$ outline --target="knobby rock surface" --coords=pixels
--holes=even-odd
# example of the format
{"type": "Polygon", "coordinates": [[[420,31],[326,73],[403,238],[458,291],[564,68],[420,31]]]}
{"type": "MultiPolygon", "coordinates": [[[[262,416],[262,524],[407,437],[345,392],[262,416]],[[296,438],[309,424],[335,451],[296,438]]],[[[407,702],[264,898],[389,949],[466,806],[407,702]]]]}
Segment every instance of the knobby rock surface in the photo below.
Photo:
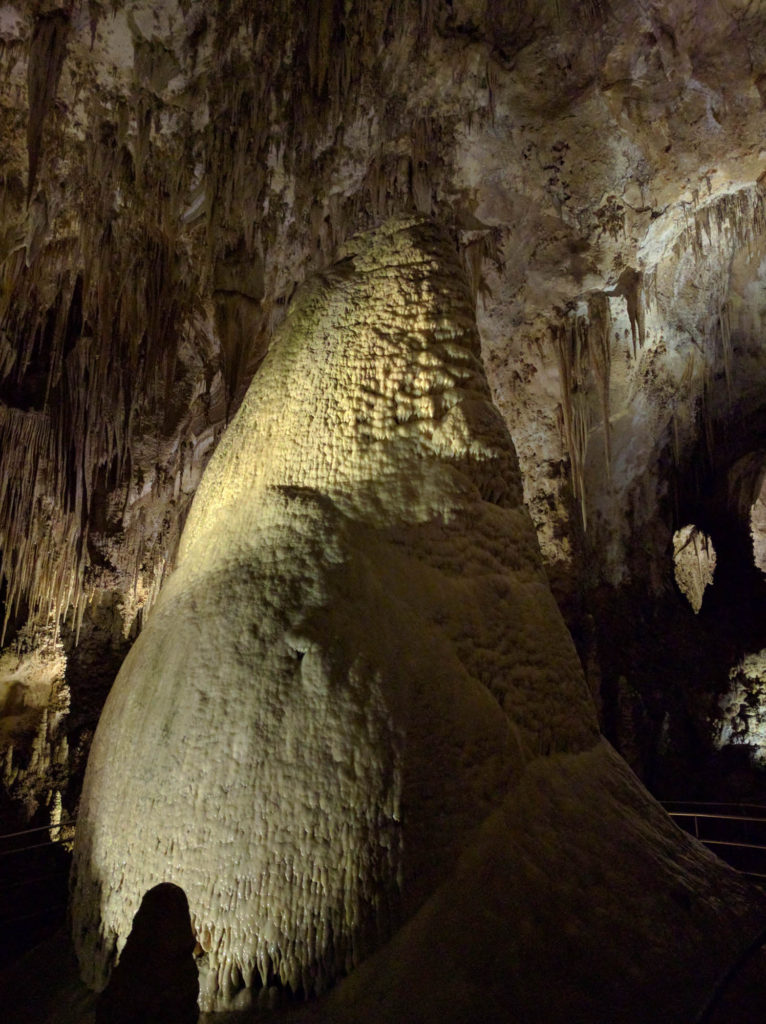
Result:
{"type": "Polygon", "coordinates": [[[209,1010],[246,1006],[261,988],[315,994],[352,972],[330,997],[329,1012],[342,1020],[463,1020],[482,989],[487,1020],[561,1019],[567,1000],[595,1021],[607,1006],[623,1020],[687,1020],[700,1003],[699,978],[709,984],[755,919],[747,887],[674,828],[598,735],[593,707],[571,640],[547,584],[532,523],[524,506],[513,443],[491,399],[480,359],[470,291],[449,234],[427,219],[396,220],[350,241],[332,266],[303,286],[200,485],[181,542],[179,561],[112,688],[91,750],[76,834],[73,911],[75,944],[87,983],[103,988],[145,893],[164,881],[183,888],[200,948],[200,1006],[209,1010]],[[715,928],[720,942],[713,956],[704,948],[703,929],[715,928]],[[667,982],[650,981],[671,960],[667,982]]]}

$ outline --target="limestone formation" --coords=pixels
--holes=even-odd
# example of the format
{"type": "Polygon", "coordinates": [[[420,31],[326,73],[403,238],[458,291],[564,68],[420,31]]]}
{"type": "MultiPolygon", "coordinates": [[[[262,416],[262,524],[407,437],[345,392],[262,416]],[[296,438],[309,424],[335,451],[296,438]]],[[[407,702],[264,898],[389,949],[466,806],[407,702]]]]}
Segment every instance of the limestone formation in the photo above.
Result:
{"type": "Polygon", "coordinates": [[[594,719],[574,651],[545,581],[531,523],[521,503],[518,471],[509,434],[489,399],[467,287],[449,239],[430,223],[395,223],[351,243],[338,263],[303,290],[204,477],[183,536],[179,564],[113,686],[91,753],[78,824],[73,914],[82,968],[89,982],[102,986],[143,894],[159,881],[172,881],[187,892],[194,928],[207,958],[204,1006],[231,1001],[239,988],[275,982],[311,994],[352,968],[418,906],[530,758],[549,751],[581,749],[596,738],[594,719]]]}
{"type": "MultiPolygon", "coordinates": [[[[469,470],[452,450],[457,423],[445,412],[428,454],[410,435],[432,401],[413,384],[395,401],[395,430],[381,448],[372,411],[352,424],[322,405],[339,451],[319,505],[308,502],[327,454],[305,423],[289,422],[296,451],[281,435],[284,417],[308,391],[335,394],[307,353],[276,374],[274,341],[353,287],[362,256],[343,264],[348,239],[398,218],[431,218],[450,234],[454,276],[467,286],[490,394],[513,441],[520,471],[485,458],[478,490],[496,518],[521,486],[551,587],[573,636],[604,733],[658,796],[766,803],[761,731],[766,705],[760,662],[766,643],[766,584],[761,491],[766,463],[766,4],[751,0],[103,0],[2,0],[0,12],[0,831],[39,826],[68,839],[95,724],[120,665],[177,561],[180,537],[204,469],[256,379],[257,426],[236,444],[261,446],[251,472],[215,470],[228,492],[201,494],[184,543],[182,572],[192,574],[191,538],[205,535],[203,504],[233,520],[240,491],[267,494],[252,537],[271,530],[277,550],[300,542],[313,574],[294,576],[293,608],[347,607],[380,583],[379,634],[360,627],[336,658],[351,663],[362,638],[367,661],[389,665],[390,634],[424,633],[400,609],[438,605],[436,628],[502,700],[497,675],[523,630],[500,628],[481,602],[421,571],[401,600],[400,562],[438,563],[452,543],[399,534],[381,554],[391,508],[433,510],[469,470]],[[673,535],[692,522],[711,539],[718,565],[696,616],[674,582],[673,535]],[[390,453],[369,483],[359,478],[366,445],[390,453]],[[405,472],[392,467],[412,442],[422,454],[405,472]],[[465,606],[460,626],[450,626],[452,599],[465,606]],[[355,591],[333,557],[352,561],[355,591]]],[[[531,705],[540,666],[533,651],[534,670],[513,674],[513,738],[473,783],[495,807],[527,752],[555,749],[572,725],[565,701],[531,705]]],[[[426,857],[416,836],[409,851],[432,867],[417,880],[385,853],[356,887],[362,904],[374,878],[394,877],[390,926],[426,903],[454,849],[470,850],[471,822],[454,813],[441,856],[426,857]]],[[[347,949],[328,953],[319,973],[335,977],[379,939],[343,924],[347,949]]],[[[367,763],[397,765],[400,749],[371,710],[367,763]]],[[[451,965],[472,992],[478,957],[463,946],[451,965]]],[[[382,769],[366,800],[384,807],[394,785],[382,769]]],[[[256,637],[239,639],[246,653],[283,627],[265,615],[256,637]]],[[[376,373],[366,384],[370,410],[394,383],[376,373]]],[[[475,523],[494,553],[503,531],[479,518],[475,523]]],[[[469,417],[462,430],[470,450],[486,428],[469,417]]],[[[300,629],[289,657],[314,664],[300,629]]],[[[341,380],[352,370],[321,352],[318,360],[341,380]]],[[[602,829],[588,814],[571,818],[572,830],[602,829]]],[[[422,661],[447,663],[418,641],[422,661]]],[[[694,557],[692,571],[700,597],[702,562],[694,557]]],[[[465,870],[458,887],[478,902],[465,870]]],[[[614,961],[633,961],[638,939],[614,961]]],[[[722,932],[714,912],[699,925],[722,932]]],[[[373,915],[387,935],[383,905],[373,915]]]]}
{"type": "MultiPolygon", "coordinates": [[[[394,215],[426,212],[452,229],[468,272],[491,392],[516,444],[526,495],[545,563],[604,707],[601,724],[615,741],[617,680],[635,674],[638,627],[621,647],[610,642],[609,609],[618,601],[622,623],[641,623],[634,604],[648,593],[666,632],[688,627],[680,606],[663,607],[673,588],[672,534],[696,516],[712,482],[743,455],[762,461],[765,242],[766,16],[762,4],[741,0],[686,0],[583,2],[579,0],[367,0],[363,3],[281,0],[9,0],[0,6],[0,567],[5,582],[5,640],[63,627],[68,657],[100,603],[120,610],[114,633],[135,636],[175,558],[180,530],[207,460],[239,403],[301,281],[333,263],[345,239],[394,215]]],[[[652,665],[633,681],[657,722],[669,715],[673,740],[696,732],[709,750],[717,723],[690,722],[671,694],[701,674],[713,709],[733,665],[717,663],[732,646],[725,637],[700,665],[657,666],[676,683],[657,696],[652,665]]],[[[83,725],[77,702],[67,731],[70,751],[85,748],[111,672],[83,725]]],[[[658,731],[646,739],[660,768],[664,757],[658,731]]],[[[76,813],[77,782],[62,796],[68,813],[76,813]]],[[[739,637],[734,648],[762,649],[739,637]]]]}
{"type": "MultiPolygon", "coordinates": [[[[746,912],[738,884],[720,874],[732,905],[720,914],[711,898],[710,863],[682,839],[614,757],[599,746],[593,709],[571,641],[545,581],[532,524],[520,500],[520,482],[512,441],[491,401],[481,365],[470,293],[449,236],[428,220],[394,221],[347,244],[338,262],[302,289],[200,485],[181,543],[179,562],[114,684],[93,744],[81,802],[74,861],[73,931],[83,973],[89,984],[103,987],[145,893],[163,881],[183,888],[201,949],[201,1005],[206,1009],[243,1005],[268,985],[315,995],[358,966],[395,933],[422,958],[426,943],[461,949],[449,900],[466,913],[467,948],[474,957],[485,883],[506,917],[499,955],[509,955],[521,928],[540,983],[554,924],[532,922],[541,884],[555,893],[551,907],[585,944],[606,941],[598,920],[623,900],[648,903],[615,944],[607,990],[652,929],[677,925],[690,944],[677,969],[682,977],[700,951],[691,925],[667,906],[668,891],[678,883],[699,899],[702,918],[716,921],[729,949],[746,912]],[[584,904],[577,892],[593,871],[611,890],[584,904]],[[635,882],[660,857],[650,894],[635,882]],[[624,847],[624,858],[599,866],[610,842],[624,847]],[[602,812],[614,836],[602,849],[597,820],[602,812]]],[[[339,991],[340,1012],[355,1020],[433,1019],[390,1009],[407,997],[398,953],[380,952],[385,998],[369,980],[339,991]]],[[[497,1004],[510,1014],[529,999],[512,983],[497,1004]]],[[[637,977],[657,967],[655,950],[638,957],[637,977]]],[[[439,971],[437,1006],[455,995],[439,971]]],[[[467,1019],[454,1009],[443,1020],[467,1019]]]]}

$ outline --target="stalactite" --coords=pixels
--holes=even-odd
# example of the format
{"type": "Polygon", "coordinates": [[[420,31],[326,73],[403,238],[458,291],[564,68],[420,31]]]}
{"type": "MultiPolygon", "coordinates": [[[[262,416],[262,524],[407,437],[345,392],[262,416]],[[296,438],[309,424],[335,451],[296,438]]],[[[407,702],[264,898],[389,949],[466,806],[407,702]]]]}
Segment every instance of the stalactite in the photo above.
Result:
{"type": "Polygon", "coordinates": [[[475,305],[481,291],[483,280],[483,266],[485,255],[484,238],[473,241],[465,247],[464,258],[468,279],[471,287],[472,297],[475,305]]]}
{"type": "Polygon", "coordinates": [[[692,209],[684,207],[685,226],[673,243],[673,253],[677,260],[691,249],[696,259],[701,259],[712,244],[719,244],[713,236],[725,235],[730,246],[738,248],[750,246],[754,238],[766,229],[766,193],[760,183],[720,195],[703,205],[692,209]]]}
{"type": "Polygon", "coordinates": [[[587,509],[585,475],[589,432],[592,420],[589,399],[590,375],[594,376],[598,388],[604,431],[604,455],[607,478],[611,475],[610,391],[612,322],[608,296],[602,292],[593,292],[587,298],[587,313],[569,310],[552,330],[559,370],[564,438],[569,455],[573,491],[580,506],[583,528],[587,530],[587,509]]]}
{"type": "Polygon", "coordinates": [[[485,267],[489,263],[500,273],[504,267],[502,247],[502,233],[499,229],[483,230],[479,235],[475,230],[464,233],[457,231],[466,274],[470,285],[474,304],[480,299],[485,300],[491,297],[491,291],[485,273],[485,267]]]}
{"type": "Polygon", "coordinates": [[[321,96],[325,88],[332,51],[331,45],[334,26],[335,0],[319,0],[308,7],[307,14],[309,20],[308,31],[309,43],[308,48],[308,64],[310,85],[317,95],[321,96]]]}
{"type": "Polygon", "coordinates": [[[717,333],[720,338],[722,359],[728,399],[731,400],[731,383],[733,356],[729,313],[727,304],[723,303],[718,311],[717,333]]]}
{"type": "MultiPolygon", "coordinates": [[[[206,30],[213,63],[223,71],[196,86],[210,118],[202,132],[193,123],[196,113],[180,104],[168,112],[152,83],[152,45],[136,31],[131,97],[90,97],[84,106],[85,125],[71,159],[71,191],[78,203],[65,225],[56,221],[56,196],[46,190],[27,219],[26,245],[11,241],[0,254],[0,392],[10,402],[24,393],[23,407],[0,415],[0,460],[11,457],[24,416],[41,425],[18,482],[0,501],[1,568],[8,581],[7,623],[22,605],[40,619],[71,614],[80,621],[95,582],[87,545],[97,477],[108,468],[127,495],[130,474],[137,470],[136,438],[149,422],[169,427],[181,345],[210,349],[210,310],[218,305],[222,370],[230,403],[235,399],[301,274],[288,272],[271,294],[284,299],[261,304],[261,293],[238,272],[243,266],[269,267],[269,254],[308,217],[314,195],[294,188],[301,175],[337,140],[339,125],[357,110],[363,79],[371,96],[382,67],[380,38],[416,39],[433,18],[432,0],[323,0],[307,11],[289,1],[258,0],[230,0],[224,16],[216,16],[206,30]],[[154,129],[161,117],[172,117],[177,130],[165,134],[154,129]],[[272,185],[274,153],[280,161],[281,189],[272,185]],[[286,108],[306,114],[285,119],[286,108]]],[[[432,209],[440,140],[430,119],[414,117],[400,132],[404,144],[378,150],[367,178],[355,194],[323,197],[321,260],[328,260],[350,230],[405,209],[432,209]]],[[[48,165],[44,147],[66,51],[69,20],[63,10],[36,20],[29,63],[28,199],[34,200],[48,165]]],[[[148,582],[162,577],[160,552],[135,555],[148,582]]],[[[490,257],[488,241],[471,255],[481,290],[481,260],[490,257]]],[[[94,33],[104,5],[88,0],[86,13],[94,33]]]]}
{"type": "MultiPolygon", "coordinates": [[[[682,428],[686,429],[690,421],[694,416],[697,394],[696,390],[697,360],[696,352],[693,350],[687,355],[683,371],[679,379],[673,402],[673,406],[670,419],[670,438],[674,469],[678,472],[681,467],[682,441],[682,428]]],[[[675,496],[677,507],[678,501],[678,492],[675,496]]]]}
{"type": "Polygon", "coordinates": [[[486,69],[487,93],[490,122],[493,128],[495,127],[496,111],[497,77],[496,69],[492,61],[488,61],[486,69]]]}
{"type": "MultiPolygon", "coordinates": [[[[689,354],[679,381],[672,422],[671,440],[676,463],[679,457],[679,423],[686,423],[696,413],[708,456],[712,458],[715,440],[714,424],[720,402],[716,392],[720,378],[725,382],[727,401],[731,403],[733,383],[734,358],[730,312],[727,300],[731,287],[731,260],[738,251],[744,249],[752,256],[753,242],[766,231],[766,193],[762,184],[756,184],[714,197],[703,204],[687,204],[682,207],[683,227],[675,237],[670,250],[670,263],[684,269],[674,271],[685,276],[698,264],[703,265],[707,283],[706,304],[698,313],[699,340],[691,339],[700,356],[699,361],[694,351],[689,354]]],[[[644,295],[657,303],[658,262],[644,273],[644,295]]]]}
{"type": "Polygon", "coordinates": [[[46,119],[54,102],[65,56],[70,24],[69,14],[62,10],[56,10],[36,18],[29,49],[28,64],[28,102],[27,143],[29,168],[28,173],[27,200],[31,200],[35,188],[41,156],[43,131],[46,119]]]}
{"type": "Polygon", "coordinates": [[[129,446],[141,414],[168,408],[181,340],[193,343],[200,326],[198,273],[176,228],[187,181],[179,180],[171,192],[163,168],[168,156],[149,147],[143,155],[143,178],[137,183],[114,130],[96,110],[93,137],[84,146],[78,232],[74,237],[50,240],[30,267],[17,251],[1,267],[8,297],[0,317],[0,338],[18,338],[18,359],[0,359],[8,393],[22,393],[27,380],[45,379],[44,389],[36,383],[29,401],[37,411],[5,410],[0,420],[0,446],[4,462],[17,450],[24,461],[16,473],[3,468],[4,478],[15,482],[0,498],[0,540],[3,554],[2,571],[8,581],[5,627],[23,602],[33,620],[60,619],[71,609],[77,631],[92,590],[86,542],[95,479],[103,466],[115,466],[118,478],[131,463],[129,446]],[[33,432],[37,431],[21,446],[20,431],[33,432]],[[139,202],[134,191],[144,188],[139,202]]]}
{"type": "Polygon", "coordinates": [[[588,348],[590,363],[597,380],[600,394],[604,429],[604,442],[605,464],[607,479],[611,478],[611,442],[610,409],[611,348],[612,324],[609,298],[603,292],[596,292],[588,297],[588,348]]]}
{"type": "Polygon", "coordinates": [[[715,440],[713,426],[713,396],[714,386],[713,371],[709,363],[705,363],[703,369],[702,384],[701,413],[703,433],[708,460],[712,465],[715,449],[715,440]]]}
{"type": "Polygon", "coordinates": [[[3,474],[15,472],[15,476],[5,477],[0,506],[3,527],[0,531],[0,543],[2,547],[2,570],[8,582],[3,629],[3,641],[9,619],[19,607],[22,597],[26,598],[34,612],[41,609],[55,599],[56,582],[55,573],[60,564],[56,527],[49,512],[49,530],[41,529],[40,508],[36,520],[29,515],[36,502],[38,469],[42,463],[50,461],[50,432],[48,418],[35,413],[23,413],[4,407],[0,431],[2,454],[0,465],[3,474]],[[14,444],[24,445],[14,452],[14,444]],[[6,479],[12,482],[5,487],[6,479]]]}
{"type": "Polygon", "coordinates": [[[412,132],[412,196],[415,208],[420,213],[431,215],[433,202],[431,169],[437,158],[438,149],[434,126],[428,118],[419,118],[414,124],[412,132]]]}
{"type": "Polygon", "coordinates": [[[587,517],[585,475],[589,425],[588,406],[585,392],[588,367],[587,346],[587,322],[572,311],[553,328],[553,337],[559,368],[564,431],[566,444],[570,459],[570,469],[574,494],[580,505],[583,526],[587,530],[587,517]]]}
{"type": "Polygon", "coordinates": [[[644,348],[645,339],[644,273],[627,266],[620,274],[616,287],[605,294],[624,297],[631,330],[633,358],[637,356],[638,348],[644,348]]]}

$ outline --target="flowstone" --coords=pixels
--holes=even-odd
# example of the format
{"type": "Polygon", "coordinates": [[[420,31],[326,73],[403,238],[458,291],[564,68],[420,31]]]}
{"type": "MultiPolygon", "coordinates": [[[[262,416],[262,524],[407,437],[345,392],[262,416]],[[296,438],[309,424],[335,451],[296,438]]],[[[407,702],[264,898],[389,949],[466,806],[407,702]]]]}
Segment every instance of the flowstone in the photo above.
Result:
{"type": "MultiPolygon", "coordinates": [[[[593,709],[572,644],[544,577],[533,527],[523,504],[515,452],[483,374],[470,293],[454,245],[432,222],[397,220],[350,242],[330,270],[304,285],[202,480],[182,539],[178,563],[117,678],[92,746],[79,815],[73,873],[74,938],[85,980],[103,989],[145,893],[166,881],[185,892],[200,958],[200,1004],[204,1010],[243,1005],[262,987],[317,994],[372,955],[378,974],[356,972],[333,996],[337,1020],[470,1020],[471,977],[498,981],[483,1019],[507,1020],[545,995],[549,1022],[577,988],[577,977],[551,988],[551,977],[611,942],[610,971],[597,993],[600,1007],[612,981],[629,994],[667,958],[666,943],[649,937],[673,918],[672,888],[698,892],[712,861],[681,837],[598,739],[593,709]],[[610,920],[628,896],[642,905],[635,921],[614,936],[610,920]],[[594,878],[609,880],[609,891],[582,896],[594,878]],[[662,876],[662,899],[647,898],[655,872],[662,876]],[[608,816],[612,839],[608,851],[598,826],[608,816]],[[626,970],[634,956],[644,973],[626,970]],[[501,944],[487,948],[494,928],[501,944]],[[672,867],[677,852],[688,868],[672,867]]],[[[699,923],[715,915],[713,891],[727,893],[726,921],[717,919],[722,950],[734,949],[745,889],[720,870],[705,891],[711,907],[684,923],[690,963],[700,963],[699,923]]]]}
{"type": "Polygon", "coordinates": [[[185,890],[195,931],[206,957],[201,1002],[205,1008],[230,1004],[239,989],[277,983],[312,994],[350,970],[417,908],[529,759],[552,749],[578,749],[593,742],[597,732],[573,648],[545,581],[531,522],[522,504],[516,454],[483,375],[469,289],[450,238],[430,223],[400,221],[351,242],[331,271],[305,285],[206,472],[183,535],[178,564],[113,687],[92,747],[79,818],[74,870],[73,931],[87,982],[102,988],[144,894],[162,880],[185,890]]]}

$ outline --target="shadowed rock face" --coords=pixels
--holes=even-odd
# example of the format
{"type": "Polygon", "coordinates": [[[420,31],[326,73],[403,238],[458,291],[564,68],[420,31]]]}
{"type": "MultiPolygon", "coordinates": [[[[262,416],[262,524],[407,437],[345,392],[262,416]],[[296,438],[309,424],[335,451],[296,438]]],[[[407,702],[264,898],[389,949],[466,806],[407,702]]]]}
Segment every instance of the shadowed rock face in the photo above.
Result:
{"type": "Polygon", "coordinates": [[[203,1006],[230,1005],[238,989],[274,982],[314,993],[355,966],[434,890],[481,821],[496,808],[528,760],[542,752],[583,749],[596,741],[594,719],[574,651],[545,581],[531,521],[520,502],[520,481],[512,442],[489,398],[467,286],[451,241],[431,223],[398,221],[350,243],[333,269],[304,287],[204,477],[186,527],[177,568],[117,679],[93,743],[81,807],[74,870],[75,938],[84,974],[92,985],[103,987],[144,892],[165,879],[185,889],[195,932],[206,957],[201,976],[203,1006]]]}

